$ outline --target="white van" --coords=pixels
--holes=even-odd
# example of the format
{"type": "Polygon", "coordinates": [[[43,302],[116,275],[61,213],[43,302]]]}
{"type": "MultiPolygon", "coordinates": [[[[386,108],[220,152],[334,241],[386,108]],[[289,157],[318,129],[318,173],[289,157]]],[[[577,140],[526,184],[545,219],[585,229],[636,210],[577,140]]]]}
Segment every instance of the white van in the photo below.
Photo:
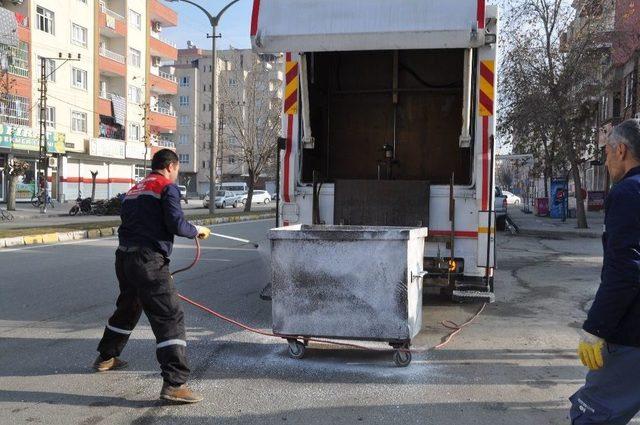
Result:
{"type": "Polygon", "coordinates": [[[218,190],[230,191],[237,195],[241,195],[248,191],[248,185],[243,182],[224,182],[218,185],[218,190]]]}

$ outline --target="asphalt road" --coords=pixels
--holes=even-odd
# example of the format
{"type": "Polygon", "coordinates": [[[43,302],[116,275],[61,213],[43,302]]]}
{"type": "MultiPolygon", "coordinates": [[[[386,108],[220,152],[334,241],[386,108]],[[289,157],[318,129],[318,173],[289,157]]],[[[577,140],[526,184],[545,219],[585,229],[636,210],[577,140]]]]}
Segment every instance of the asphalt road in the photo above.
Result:
{"type": "MultiPolygon", "coordinates": [[[[189,355],[193,373],[191,385],[205,395],[205,402],[191,406],[165,405],[157,399],[162,384],[154,353],[155,341],[145,318],[141,320],[122,356],[131,363],[127,370],[103,374],[92,374],[90,367],[105,322],[112,311],[117,289],[112,265],[116,239],[87,240],[64,245],[28,247],[0,252],[0,424],[173,424],[177,423],[210,424],[389,424],[566,424],[568,397],[579,387],[586,373],[574,355],[578,329],[598,281],[601,253],[597,239],[547,240],[501,235],[499,253],[501,261],[496,286],[498,300],[443,350],[431,350],[447,332],[438,322],[447,319],[461,323],[470,317],[478,306],[461,306],[427,299],[424,309],[424,330],[414,342],[418,350],[409,368],[394,368],[390,353],[312,346],[304,360],[288,359],[286,343],[234,329],[185,304],[189,355]]],[[[205,241],[201,264],[176,279],[184,294],[226,314],[263,329],[270,328],[270,305],[257,297],[267,278],[259,250],[220,238],[205,241]]],[[[261,242],[271,221],[216,226],[216,232],[261,242]]],[[[188,263],[194,254],[192,243],[183,239],[176,245],[172,263],[175,268],[188,263]]]]}

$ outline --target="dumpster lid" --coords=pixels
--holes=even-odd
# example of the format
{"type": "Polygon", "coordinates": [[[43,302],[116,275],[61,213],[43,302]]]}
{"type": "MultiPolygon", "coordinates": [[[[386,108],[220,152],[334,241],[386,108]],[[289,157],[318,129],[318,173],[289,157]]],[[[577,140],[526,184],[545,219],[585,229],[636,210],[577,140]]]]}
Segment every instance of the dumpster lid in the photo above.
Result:
{"type": "Polygon", "coordinates": [[[488,12],[485,0],[321,0],[254,0],[251,28],[251,37],[253,48],[260,53],[304,52],[434,48],[468,48],[481,45],[484,39],[485,25],[488,12]]]}
{"type": "Polygon", "coordinates": [[[379,240],[406,240],[420,238],[426,238],[429,230],[425,227],[420,228],[402,227],[380,226],[314,225],[308,225],[300,224],[272,229],[268,232],[268,238],[272,240],[379,240]]]}

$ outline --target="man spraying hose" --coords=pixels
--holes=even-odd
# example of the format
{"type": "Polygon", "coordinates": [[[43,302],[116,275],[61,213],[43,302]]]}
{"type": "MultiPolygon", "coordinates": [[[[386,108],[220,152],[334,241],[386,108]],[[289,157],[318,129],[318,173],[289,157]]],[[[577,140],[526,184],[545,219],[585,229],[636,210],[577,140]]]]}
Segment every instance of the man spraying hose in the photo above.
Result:
{"type": "Polygon", "coordinates": [[[210,234],[209,228],[191,225],[185,218],[180,205],[180,192],[175,184],[179,170],[178,156],[170,149],[162,149],[154,155],[152,161],[152,172],[127,193],[122,204],[121,215],[122,224],[119,229],[119,246],[116,252],[116,274],[119,282],[120,294],[116,303],[116,310],[108,321],[98,348],[99,355],[94,364],[94,369],[99,372],[120,369],[128,364],[118,358],[144,310],[157,341],[156,355],[162,371],[163,383],[160,398],[183,403],[194,403],[202,400],[202,396],[191,390],[186,384],[190,371],[186,358],[186,339],[183,313],[169,269],[169,260],[175,235],[188,238],[207,239],[210,234]]]}

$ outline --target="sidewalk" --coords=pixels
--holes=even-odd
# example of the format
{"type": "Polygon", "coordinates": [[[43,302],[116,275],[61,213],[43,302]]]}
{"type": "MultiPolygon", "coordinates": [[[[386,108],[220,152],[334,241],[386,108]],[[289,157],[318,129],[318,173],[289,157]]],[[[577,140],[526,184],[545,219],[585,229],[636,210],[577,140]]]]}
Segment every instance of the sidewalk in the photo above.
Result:
{"type": "MultiPolygon", "coordinates": [[[[38,208],[34,207],[30,204],[23,203],[16,206],[17,211],[11,212],[14,216],[14,220],[10,222],[0,222],[0,230],[40,227],[51,227],[89,223],[112,223],[121,221],[119,216],[109,216],[87,215],[69,216],[68,211],[75,203],[56,204],[54,209],[48,208],[46,214],[41,214],[38,208]]],[[[203,200],[190,200],[188,204],[182,204],[182,207],[187,217],[200,216],[208,215],[208,211],[203,206],[203,200]]],[[[268,212],[273,211],[273,206],[252,205],[252,212],[268,212]]],[[[228,208],[224,210],[218,210],[219,214],[224,215],[231,213],[242,213],[244,208],[234,209],[228,208]]],[[[0,204],[4,210],[7,204],[0,204]]]]}
{"type": "Polygon", "coordinates": [[[546,237],[550,238],[575,237],[600,238],[602,234],[604,221],[604,211],[598,212],[587,212],[587,219],[588,229],[577,229],[577,219],[573,218],[569,218],[564,222],[560,219],[554,219],[547,217],[538,217],[533,214],[526,214],[521,211],[521,207],[510,206],[508,213],[511,218],[519,228],[519,234],[524,235],[546,237]]]}

